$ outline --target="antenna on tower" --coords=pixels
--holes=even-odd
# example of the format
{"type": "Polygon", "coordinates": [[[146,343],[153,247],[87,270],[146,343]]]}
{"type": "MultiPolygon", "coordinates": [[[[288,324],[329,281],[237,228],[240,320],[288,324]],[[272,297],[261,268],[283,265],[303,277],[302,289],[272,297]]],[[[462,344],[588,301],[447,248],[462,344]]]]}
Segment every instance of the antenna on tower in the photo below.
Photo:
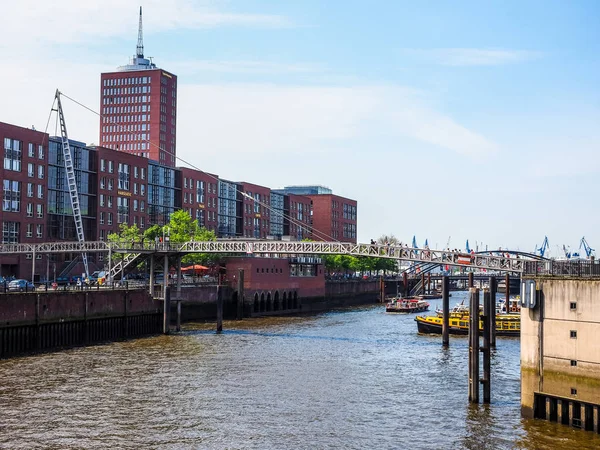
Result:
{"type": "Polygon", "coordinates": [[[136,51],[137,58],[143,58],[144,56],[143,39],[142,16],[142,7],[140,6],[139,20],[138,39],[136,51]]]}

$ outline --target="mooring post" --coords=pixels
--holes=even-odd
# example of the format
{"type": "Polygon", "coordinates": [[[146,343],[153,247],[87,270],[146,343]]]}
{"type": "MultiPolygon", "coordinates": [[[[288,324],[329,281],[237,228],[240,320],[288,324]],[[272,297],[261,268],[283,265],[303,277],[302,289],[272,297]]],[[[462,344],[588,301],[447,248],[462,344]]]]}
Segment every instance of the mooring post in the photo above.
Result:
{"type": "Polygon", "coordinates": [[[221,284],[217,284],[217,326],[216,330],[217,334],[222,332],[223,324],[222,326],[223,318],[223,307],[222,288],[221,284]]]}
{"type": "Polygon", "coordinates": [[[406,297],[408,296],[408,275],[406,271],[404,271],[403,274],[403,296],[406,297]]]}
{"type": "Polygon", "coordinates": [[[468,288],[474,288],[474,276],[473,272],[468,272],[468,288]]]}
{"type": "Polygon", "coordinates": [[[35,349],[40,351],[41,347],[41,338],[40,315],[40,293],[36,294],[35,307],[35,349]]]}
{"type": "Polygon", "coordinates": [[[442,309],[443,307],[442,339],[443,346],[449,346],[449,276],[445,275],[443,277],[442,291],[443,303],[442,309]]]}
{"type": "Polygon", "coordinates": [[[496,277],[492,276],[489,279],[489,286],[491,302],[491,315],[490,344],[490,348],[496,348],[496,304],[497,282],[496,277]]]}
{"type": "Polygon", "coordinates": [[[484,309],[482,318],[483,320],[483,345],[481,349],[483,356],[483,377],[481,381],[483,385],[483,403],[490,403],[491,399],[491,358],[490,349],[491,323],[491,310],[493,310],[489,288],[483,291],[483,305],[484,309]]]}
{"type": "Polygon", "coordinates": [[[169,261],[167,253],[165,253],[163,260],[163,298],[166,299],[166,290],[169,285],[169,261]]]}
{"type": "Polygon", "coordinates": [[[237,320],[242,320],[244,312],[244,269],[238,268],[238,284],[237,291],[238,289],[237,304],[237,320]]]}
{"type": "Polygon", "coordinates": [[[472,403],[479,403],[479,290],[476,288],[470,288],[470,306],[469,329],[469,401],[472,403]]]}
{"type": "Polygon", "coordinates": [[[505,301],[506,313],[508,314],[510,311],[510,277],[508,273],[505,276],[505,301]]]}
{"type": "Polygon", "coordinates": [[[181,299],[178,299],[177,302],[177,311],[176,326],[176,330],[177,332],[181,331],[181,299]]]}
{"type": "Polygon", "coordinates": [[[163,334],[170,334],[170,302],[171,294],[170,287],[165,283],[165,288],[163,306],[163,334]]]}
{"type": "Polygon", "coordinates": [[[381,303],[385,303],[385,282],[383,276],[380,276],[380,301],[381,303]]]}
{"type": "Polygon", "coordinates": [[[421,275],[421,293],[424,294],[425,294],[425,275],[423,272],[421,275]]]}
{"type": "Polygon", "coordinates": [[[181,299],[181,295],[182,275],[182,263],[181,259],[182,259],[181,255],[177,255],[177,283],[176,287],[177,291],[177,299],[179,300],[181,299]]]}
{"type": "Polygon", "coordinates": [[[154,290],[155,278],[154,274],[155,268],[155,259],[154,254],[150,254],[150,264],[149,285],[150,283],[149,290],[150,295],[153,299],[155,294],[154,290]]]}
{"type": "Polygon", "coordinates": [[[430,294],[431,292],[431,273],[428,273],[427,282],[427,293],[430,294]]]}

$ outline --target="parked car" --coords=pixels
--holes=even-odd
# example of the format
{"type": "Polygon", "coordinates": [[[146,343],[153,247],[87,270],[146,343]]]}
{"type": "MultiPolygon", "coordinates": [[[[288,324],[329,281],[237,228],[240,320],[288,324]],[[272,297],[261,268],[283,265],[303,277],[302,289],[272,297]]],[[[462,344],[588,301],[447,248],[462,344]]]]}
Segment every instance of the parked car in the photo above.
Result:
{"type": "Polygon", "coordinates": [[[35,287],[34,283],[31,282],[24,279],[15,279],[17,280],[10,281],[8,285],[8,290],[11,291],[21,291],[19,292],[28,291],[35,291],[35,287]]]}

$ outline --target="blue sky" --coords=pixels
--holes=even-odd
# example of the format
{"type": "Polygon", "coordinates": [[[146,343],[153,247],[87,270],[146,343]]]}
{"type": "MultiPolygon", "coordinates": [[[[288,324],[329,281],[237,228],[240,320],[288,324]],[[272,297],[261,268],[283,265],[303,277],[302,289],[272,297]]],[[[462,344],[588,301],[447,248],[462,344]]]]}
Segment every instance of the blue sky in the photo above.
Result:
{"type": "MultiPolygon", "coordinates": [[[[324,184],[339,194],[359,200],[359,241],[391,233],[408,242],[415,234],[420,244],[428,237],[430,245],[464,247],[464,242],[532,250],[548,235],[553,254],[559,255],[557,246],[577,247],[583,234],[593,247],[600,246],[600,215],[596,193],[600,190],[600,3],[593,1],[412,2],[392,1],[230,1],[154,0],[143,3],[145,55],[179,76],[178,154],[198,167],[231,180],[244,180],[276,188],[289,184],[324,184]]],[[[2,7],[9,38],[1,42],[3,98],[1,121],[44,129],[56,87],[96,110],[99,104],[99,73],[125,63],[136,47],[138,1],[41,2],[29,0],[2,7]]],[[[98,140],[98,118],[70,105],[65,106],[71,137],[90,143],[98,140]]]]}

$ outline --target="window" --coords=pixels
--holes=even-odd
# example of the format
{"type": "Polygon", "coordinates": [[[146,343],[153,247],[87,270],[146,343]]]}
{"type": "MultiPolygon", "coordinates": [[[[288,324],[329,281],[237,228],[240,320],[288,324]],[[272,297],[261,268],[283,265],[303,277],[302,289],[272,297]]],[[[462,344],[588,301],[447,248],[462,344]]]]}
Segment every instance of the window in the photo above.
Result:
{"type": "Polygon", "coordinates": [[[101,159],[100,162],[100,170],[101,172],[105,172],[106,170],[105,164],[105,160],[103,159],[101,159]]]}
{"type": "Polygon", "coordinates": [[[577,366],[577,361],[575,360],[571,360],[570,363],[571,366],[577,366]]]}
{"type": "Polygon", "coordinates": [[[146,172],[145,168],[141,168],[141,179],[144,180],[145,180],[146,176],[146,172]]]}
{"type": "Polygon", "coordinates": [[[102,177],[100,181],[100,187],[101,189],[105,189],[106,187],[106,177],[102,177]]]}
{"type": "Polygon", "coordinates": [[[110,178],[108,180],[108,190],[111,191],[113,190],[113,184],[114,186],[113,180],[114,179],[110,178]]]}
{"type": "Polygon", "coordinates": [[[40,200],[41,199],[44,197],[43,194],[43,185],[39,184],[37,187],[37,196],[40,200]]]}
{"type": "Polygon", "coordinates": [[[570,302],[570,309],[571,311],[575,311],[577,308],[577,303],[575,302],[570,302]]]}
{"type": "Polygon", "coordinates": [[[141,184],[140,187],[140,195],[145,196],[145,184],[141,184]]]}
{"type": "Polygon", "coordinates": [[[119,163],[118,166],[118,189],[125,190],[129,191],[129,165],[127,164],[119,163]]]}
{"type": "Polygon", "coordinates": [[[137,180],[138,176],[138,167],[136,167],[138,166],[134,167],[134,178],[136,178],[137,180]]]}
{"type": "Polygon", "coordinates": [[[143,212],[145,211],[145,201],[141,200],[143,201],[140,201],[140,211],[143,212]]]}
{"type": "Polygon", "coordinates": [[[112,208],[113,204],[113,197],[111,196],[107,196],[107,204],[108,208],[112,208]]]}
{"type": "Polygon", "coordinates": [[[104,212],[100,212],[100,216],[99,220],[101,225],[104,225],[105,221],[104,214],[104,212]]]}
{"type": "Polygon", "coordinates": [[[37,224],[36,227],[36,237],[38,238],[42,238],[43,236],[43,225],[41,224],[37,224]]]}
{"type": "Polygon", "coordinates": [[[113,173],[114,172],[113,161],[108,161],[108,171],[109,173],[113,173]]]}
{"type": "Polygon", "coordinates": [[[110,211],[108,214],[108,219],[107,221],[108,225],[112,225],[113,220],[112,219],[112,214],[110,211]]]}
{"type": "Polygon", "coordinates": [[[135,199],[133,201],[133,210],[136,211],[138,210],[138,201],[139,200],[135,199]]]}
{"type": "Polygon", "coordinates": [[[20,242],[19,241],[20,222],[14,222],[7,221],[3,222],[3,226],[2,243],[7,244],[16,243],[20,242]]]}
{"type": "Polygon", "coordinates": [[[32,163],[28,163],[28,167],[27,174],[28,172],[28,177],[34,177],[35,175],[35,165],[32,163]]]}
{"type": "Polygon", "coordinates": [[[36,186],[32,183],[27,183],[27,197],[33,197],[34,195],[34,186],[36,186]]]}
{"type": "Polygon", "coordinates": [[[117,199],[117,208],[118,212],[117,221],[119,223],[128,223],[129,219],[129,198],[119,197],[117,199]]]}
{"type": "Polygon", "coordinates": [[[20,182],[16,181],[7,180],[3,180],[3,201],[2,210],[8,212],[20,212],[20,182]]]}
{"type": "Polygon", "coordinates": [[[29,217],[33,217],[33,203],[28,203],[27,205],[26,212],[26,216],[29,217]]]}
{"type": "Polygon", "coordinates": [[[44,151],[44,149],[42,145],[38,145],[38,159],[43,160],[45,156],[44,151]]]}
{"type": "Polygon", "coordinates": [[[577,331],[575,330],[570,330],[570,338],[572,338],[576,339],[577,337],[577,331]]]}
{"type": "Polygon", "coordinates": [[[29,143],[28,146],[28,156],[32,158],[35,156],[34,145],[33,143],[29,143]]]}
{"type": "Polygon", "coordinates": [[[29,223],[27,223],[26,233],[26,237],[30,238],[33,237],[33,224],[29,223]]]}
{"type": "Polygon", "coordinates": [[[4,169],[8,170],[16,171],[21,172],[21,162],[22,142],[20,141],[8,138],[4,138],[4,169]]]}
{"type": "Polygon", "coordinates": [[[44,166],[42,165],[38,165],[38,178],[40,179],[44,179],[44,166]]]}
{"type": "Polygon", "coordinates": [[[43,208],[44,208],[43,204],[37,204],[36,208],[37,212],[37,218],[43,218],[43,208]]]}
{"type": "Polygon", "coordinates": [[[577,389],[573,388],[571,388],[571,395],[577,395],[577,389]]]}

